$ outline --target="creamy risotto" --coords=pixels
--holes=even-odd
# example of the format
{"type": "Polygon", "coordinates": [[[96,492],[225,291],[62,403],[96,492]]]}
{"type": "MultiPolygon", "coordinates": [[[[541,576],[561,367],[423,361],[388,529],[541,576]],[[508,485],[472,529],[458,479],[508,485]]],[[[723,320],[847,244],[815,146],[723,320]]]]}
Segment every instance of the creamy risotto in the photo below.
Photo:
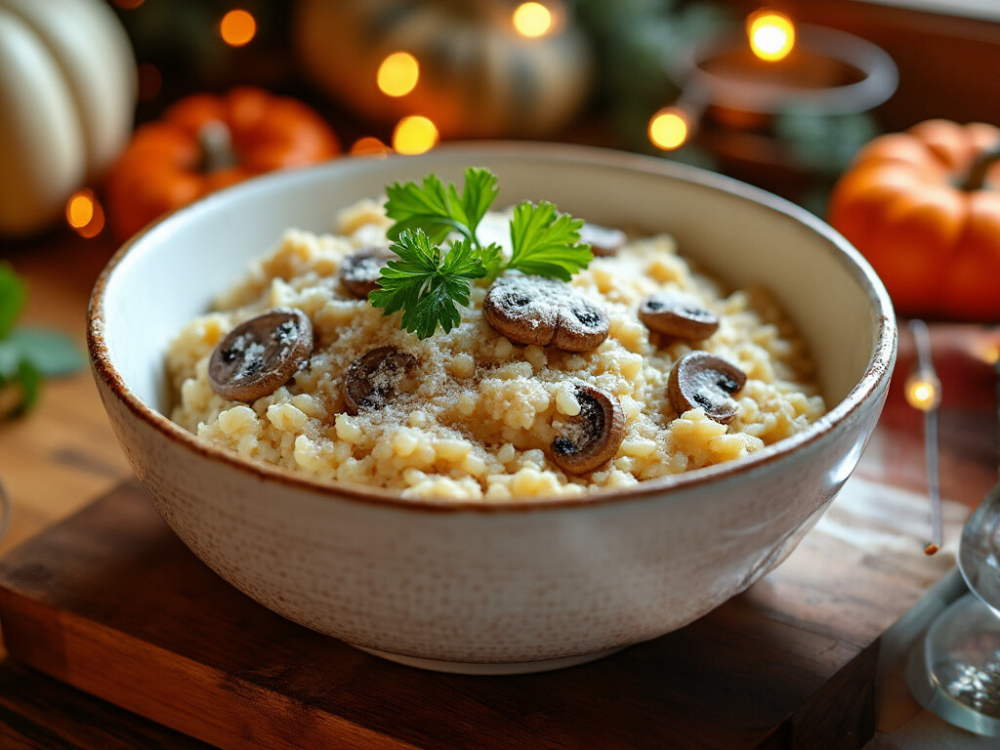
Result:
{"type": "MultiPolygon", "coordinates": [[[[214,311],[190,322],[170,345],[166,366],[177,400],[171,418],[203,440],[245,456],[318,478],[397,490],[404,496],[486,501],[581,494],[592,488],[621,487],[738,458],[804,430],[825,411],[803,341],[764,288],[729,290],[684,258],[667,234],[631,240],[594,260],[568,283],[505,274],[492,288],[475,285],[458,327],[422,340],[400,328],[399,313],[385,316],[364,298],[366,272],[384,262],[388,221],[380,204],[367,200],[340,213],[335,236],[288,230],[273,253],[251,264],[246,280],[217,299],[214,311]],[[269,367],[270,356],[284,357],[263,396],[252,388],[213,388],[213,381],[232,376],[233,362],[269,367]],[[275,328],[270,350],[239,328],[248,321],[275,328]],[[665,302],[680,309],[681,331],[660,325],[665,302]],[[528,324],[518,317],[525,304],[535,315],[528,324]]],[[[489,215],[481,231],[498,231],[507,217],[489,215]]]]}

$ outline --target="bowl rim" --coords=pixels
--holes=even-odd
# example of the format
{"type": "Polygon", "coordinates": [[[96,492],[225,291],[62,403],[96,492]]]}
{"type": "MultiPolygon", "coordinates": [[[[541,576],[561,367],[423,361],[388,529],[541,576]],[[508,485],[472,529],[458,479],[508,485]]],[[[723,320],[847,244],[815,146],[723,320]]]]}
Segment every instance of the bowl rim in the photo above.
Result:
{"type": "Polygon", "coordinates": [[[598,147],[523,141],[469,141],[441,144],[432,151],[418,156],[342,157],[313,166],[264,174],[214,193],[156,219],[126,241],[109,260],[94,285],[87,311],[87,344],[95,379],[99,379],[140,421],[189,452],[211,459],[265,482],[316,493],[327,498],[413,511],[456,513],[517,513],[575,507],[596,507],[642,500],[689,488],[756,474],[808,445],[826,438],[867,400],[886,387],[896,355],[897,329],[892,305],[886,289],[866,260],[842,235],[810,212],[776,195],[724,175],[659,158],[598,147]],[[143,402],[128,386],[113,365],[104,337],[104,302],[109,281],[124,260],[155,229],[167,223],[183,221],[186,214],[205,210],[216,202],[258,189],[262,184],[275,185],[321,171],[336,172],[344,163],[355,164],[361,160],[433,159],[439,151],[454,155],[466,154],[472,160],[503,156],[621,169],[690,182],[758,203],[786,219],[802,224],[829,241],[823,246],[835,255],[865,291],[878,317],[875,345],[863,376],[842,401],[802,432],[779,441],[745,457],[686,472],[643,481],[625,488],[600,488],[569,497],[549,496],[471,502],[434,498],[404,498],[395,490],[315,478],[278,466],[256,461],[204,442],[143,402]]]}

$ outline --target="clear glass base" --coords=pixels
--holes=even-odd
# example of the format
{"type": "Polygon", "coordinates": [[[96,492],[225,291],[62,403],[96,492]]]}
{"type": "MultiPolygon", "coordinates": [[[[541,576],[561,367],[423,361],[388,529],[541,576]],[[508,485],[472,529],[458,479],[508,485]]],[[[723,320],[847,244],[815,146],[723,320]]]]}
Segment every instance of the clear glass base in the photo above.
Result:
{"type": "Polygon", "coordinates": [[[947,608],[931,625],[921,648],[914,649],[907,669],[907,681],[915,697],[923,706],[951,724],[981,735],[1000,738],[1000,617],[971,592],[947,608]]]}

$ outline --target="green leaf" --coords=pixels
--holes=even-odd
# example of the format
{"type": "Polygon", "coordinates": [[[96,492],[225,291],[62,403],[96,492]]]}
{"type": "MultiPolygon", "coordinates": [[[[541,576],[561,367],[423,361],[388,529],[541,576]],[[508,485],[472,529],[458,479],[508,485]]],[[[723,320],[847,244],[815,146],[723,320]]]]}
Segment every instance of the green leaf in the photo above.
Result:
{"type": "Polygon", "coordinates": [[[439,324],[446,333],[461,323],[461,316],[457,306],[464,295],[465,305],[468,301],[469,283],[460,279],[437,275],[432,277],[413,308],[405,311],[402,320],[404,329],[417,334],[419,338],[426,339],[433,335],[439,324]]]}
{"type": "Polygon", "coordinates": [[[495,278],[499,274],[502,269],[504,261],[504,257],[502,249],[499,245],[491,243],[488,247],[483,248],[480,255],[482,263],[486,272],[485,277],[491,280],[495,278]]]}
{"type": "Polygon", "coordinates": [[[32,328],[19,328],[13,332],[7,340],[0,343],[0,347],[12,347],[19,359],[29,361],[44,377],[58,377],[73,374],[84,368],[85,359],[74,343],[65,335],[57,331],[32,328]]]}
{"type": "Polygon", "coordinates": [[[386,215],[396,222],[388,231],[389,238],[397,241],[404,231],[422,230],[434,245],[442,243],[450,232],[455,231],[471,239],[478,246],[475,233],[479,224],[498,194],[497,179],[489,170],[471,167],[465,170],[465,182],[461,196],[452,182],[446,186],[434,175],[427,175],[421,185],[411,182],[403,184],[395,183],[387,188],[386,215]]]}
{"type": "Polygon", "coordinates": [[[588,266],[593,257],[589,245],[579,243],[579,234],[584,222],[566,214],[558,215],[553,204],[544,201],[536,205],[528,202],[516,206],[511,224],[512,256],[506,268],[517,269],[527,274],[558,278],[568,282],[574,273],[588,266]]]}
{"type": "Polygon", "coordinates": [[[6,263],[0,263],[0,339],[6,338],[10,333],[26,299],[26,289],[24,284],[17,276],[10,265],[6,263]]]}
{"type": "Polygon", "coordinates": [[[465,170],[465,180],[461,203],[471,235],[475,239],[475,232],[479,224],[494,202],[498,194],[497,177],[486,169],[470,167],[465,170]]]}
{"type": "Polygon", "coordinates": [[[39,396],[42,375],[29,361],[21,360],[12,372],[0,371],[0,421],[18,416],[26,412],[36,404],[39,396]]]}
{"type": "Polygon", "coordinates": [[[465,238],[453,244],[444,258],[441,268],[443,274],[449,276],[459,276],[471,279],[480,278],[485,275],[485,269],[483,265],[481,251],[475,248],[470,239],[465,238]]]}
{"type": "Polygon", "coordinates": [[[465,181],[461,194],[452,183],[445,185],[434,175],[426,176],[421,183],[395,183],[387,188],[386,212],[395,222],[388,234],[395,242],[392,248],[400,258],[391,261],[380,271],[379,288],[369,294],[369,302],[387,314],[402,311],[401,326],[423,339],[433,335],[439,325],[447,332],[462,322],[459,307],[470,305],[471,282],[476,279],[494,279],[508,267],[526,273],[570,281],[574,273],[587,266],[593,257],[588,245],[579,243],[583,221],[559,214],[551,203],[533,204],[526,202],[516,208],[511,222],[512,256],[506,263],[500,246],[493,244],[482,248],[476,236],[476,230],[498,195],[497,178],[486,169],[471,167],[465,170],[465,181]],[[463,236],[444,253],[439,246],[453,231],[463,236]]]}
{"type": "Polygon", "coordinates": [[[436,271],[440,262],[440,252],[438,248],[432,247],[426,234],[421,230],[405,230],[391,249],[399,255],[400,260],[392,260],[380,271],[379,288],[369,293],[369,300],[374,307],[382,308],[386,314],[414,307],[418,298],[420,289],[427,277],[436,271]]]}
{"type": "Polygon", "coordinates": [[[422,187],[412,182],[403,184],[395,183],[386,189],[388,199],[385,208],[387,216],[395,220],[395,224],[389,229],[388,235],[390,239],[398,241],[403,232],[421,230],[428,236],[433,244],[440,244],[452,230],[462,230],[462,225],[453,218],[448,206],[448,200],[445,189],[440,180],[434,174],[424,178],[422,187]]]}
{"type": "Polygon", "coordinates": [[[18,369],[18,378],[24,394],[24,399],[19,413],[25,412],[34,406],[38,400],[43,375],[30,361],[22,360],[18,369]]]}
{"type": "Polygon", "coordinates": [[[403,310],[401,324],[405,330],[415,333],[422,339],[431,337],[439,325],[447,332],[459,324],[462,319],[457,305],[469,305],[471,281],[487,274],[477,251],[468,238],[454,243],[448,253],[443,256],[439,248],[432,245],[427,235],[420,229],[412,232],[407,230],[400,235],[398,243],[391,247],[401,259],[391,261],[380,271],[379,288],[370,293],[369,300],[373,306],[382,308],[385,314],[403,310]]]}

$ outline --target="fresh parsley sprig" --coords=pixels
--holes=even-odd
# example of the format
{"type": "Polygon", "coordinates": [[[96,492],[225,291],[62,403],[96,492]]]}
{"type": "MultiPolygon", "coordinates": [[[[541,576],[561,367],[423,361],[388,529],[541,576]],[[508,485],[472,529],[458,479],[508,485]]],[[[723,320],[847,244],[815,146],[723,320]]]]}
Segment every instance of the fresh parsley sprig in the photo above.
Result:
{"type": "Polygon", "coordinates": [[[392,249],[401,257],[399,261],[391,261],[380,273],[380,288],[370,292],[369,299],[372,305],[384,309],[384,315],[403,310],[402,322],[404,329],[415,333],[422,339],[431,337],[439,324],[447,331],[458,325],[461,320],[457,305],[469,305],[472,280],[484,277],[487,271],[470,240],[466,238],[454,243],[447,253],[442,253],[441,248],[431,243],[428,235],[419,229],[413,230],[405,229],[392,249]]]}
{"type": "Polygon", "coordinates": [[[468,168],[465,173],[465,183],[460,197],[454,184],[450,183],[446,186],[433,174],[424,178],[422,187],[412,182],[403,184],[395,183],[387,188],[386,214],[395,221],[388,234],[390,239],[397,240],[404,231],[420,229],[427,234],[433,244],[441,244],[451,231],[457,231],[470,239],[476,248],[480,247],[475,231],[498,194],[497,177],[486,169],[468,168]]]}
{"type": "Polygon", "coordinates": [[[513,268],[527,274],[558,278],[568,282],[574,273],[588,266],[593,257],[589,244],[577,244],[584,222],[565,214],[558,215],[554,205],[543,201],[537,205],[525,202],[515,208],[511,226],[512,254],[505,268],[513,268]]]}
{"type": "Polygon", "coordinates": [[[421,185],[413,182],[393,184],[387,188],[386,214],[395,222],[387,233],[400,260],[391,260],[379,275],[380,288],[369,294],[369,301],[387,314],[402,311],[402,327],[423,339],[432,336],[440,325],[446,333],[461,323],[459,305],[468,307],[472,281],[479,279],[490,281],[508,269],[569,281],[574,273],[587,267],[593,258],[589,245],[579,242],[583,221],[558,212],[549,202],[523,202],[515,208],[510,224],[512,256],[505,258],[500,246],[493,243],[483,246],[475,233],[498,194],[497,179],[489,170],[471,167],[465,170],[465,181],[461,194],[452,183],[445,185],[434,175],[426,176],[421,185]],[[460,235],[445,251],[441,246],[451,233],[460,235]]]}

